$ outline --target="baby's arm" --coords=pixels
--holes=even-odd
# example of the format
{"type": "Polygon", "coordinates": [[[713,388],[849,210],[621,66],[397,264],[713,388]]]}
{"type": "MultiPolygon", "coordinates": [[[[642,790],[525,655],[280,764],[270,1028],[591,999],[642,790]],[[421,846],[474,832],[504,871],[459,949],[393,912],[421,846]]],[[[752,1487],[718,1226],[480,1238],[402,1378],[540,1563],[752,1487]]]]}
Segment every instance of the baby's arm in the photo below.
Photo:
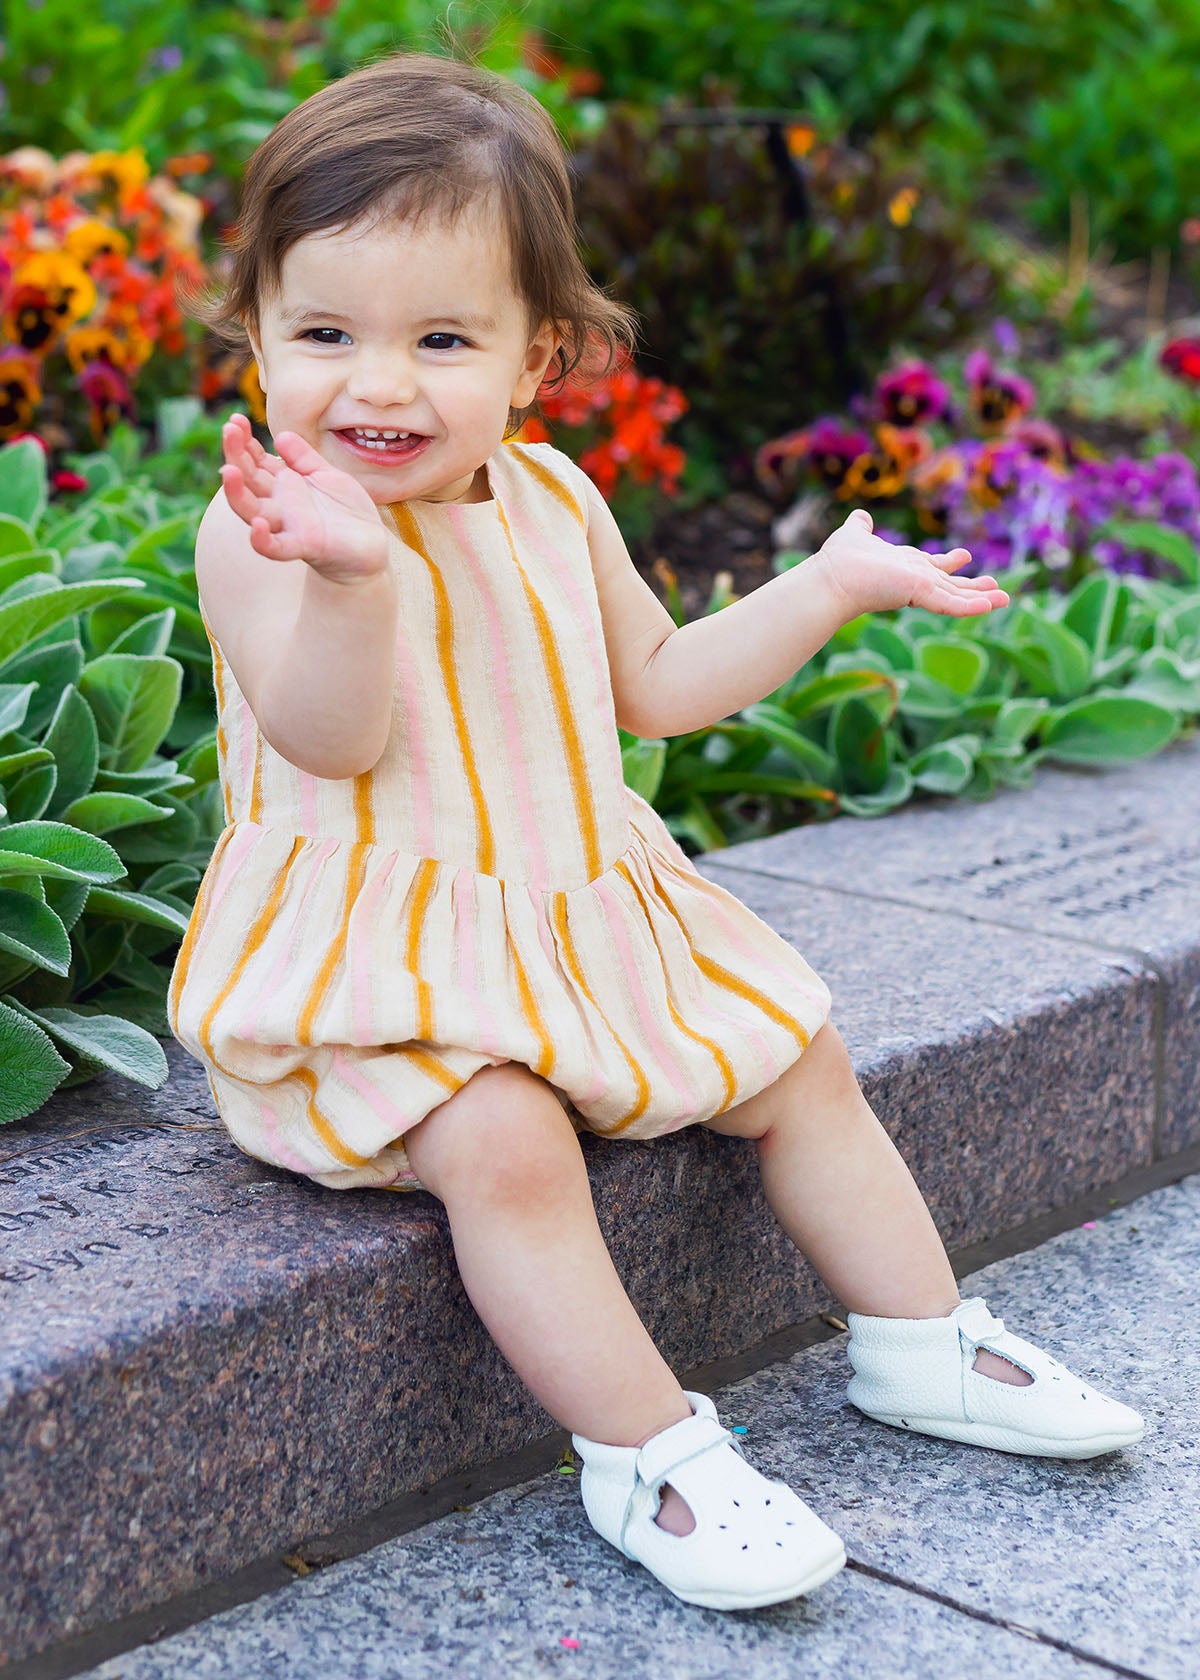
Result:
{"type": "MultiPolygon", "coordinates": [[[[265,530],[234,509],[228,497],[241,500],[246,490],[256,502],[270,503],[270,485],[253,477],[270,469],[239,455],[239,483],[228,476],[205,512],[197,536],[195,566],[200,597],[216,639],[265,737],[276,751],[299,768],[322,778],[343,779],[371,769],[384,750],[390,726],[398,613],[397,581],[387,556],[388,534],[372,504],[370,509],[380,528],[377,554],[360,547],[338,578],[301,559],[275,558],[253,546],[255,540],[269,549],[287,532],[289,513],[265,530]]],[[[370,520],[364,520],[363,542],[370,534],[370,520]]],[[[226,455],[238,456],[232,444],[226,455]]]]}

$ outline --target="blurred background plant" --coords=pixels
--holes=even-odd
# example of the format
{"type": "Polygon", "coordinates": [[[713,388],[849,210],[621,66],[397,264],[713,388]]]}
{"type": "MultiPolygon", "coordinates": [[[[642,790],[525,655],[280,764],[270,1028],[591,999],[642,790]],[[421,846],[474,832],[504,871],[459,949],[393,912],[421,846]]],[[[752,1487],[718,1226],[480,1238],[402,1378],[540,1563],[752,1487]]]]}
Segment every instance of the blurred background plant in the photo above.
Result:
{"type": "MultiPolygon", "coordinates": [[[[830,415],[766,443],[756,455],[759,482],[776,499],[804,491],[774,527],[781,543],[818,547],[851,506],[879,507],[888,524],[875,526],[879,536],[937,553],[961,544],[973,553],[963,575],[1018,569],[1036,585],[1069,589],[1093,568],[1196,580],[1200,524],[1200,491],[1195,462],[1178,449],[1150,451],[1142,461],[1121,453],[1109,458],[1080,435],[1032,412],[1039,395],[1029,378],[996,363],[988,349],[976,348],[943,380],[930,364],[908,357],[878,379],[870,396],[853,398],[849,420],[830,415]]],[[[1200,343],[1178,339],[1158,349],[1152,368],[1142,367],[1142,383],[1124,385],[1109,406],[1127,416],[1148,389],[1158,416],[1194,442],[1200,415],[1200,343]]],[[[1090,389],[1060,378],[1055,406],[1074,403],[1090,417],[1105,406],[1090,389]]],[[[1010,322],[999,320],[992,334],[1004,351],[1015,353],[1019,342],[1010,322]]]]}
{"type": "Polygon", "coordinates": [[[191,563],[196,525],[217,484],[222,420],[246,411],[269,444],[254,362],[215,345],[178,309],[177,281],[223,278],[245,160],[282,114],[332,79],[397,48],[463,52],[522,83],[548,109],[570,149],[584,250],[594,278],[640,312],[640,349],[601,381],[544,390],[521,435],[549,439],[592,474],[676,621],[722,608],[812,552],[852,505],[872,507],[880,535],[942,549],[961,542],[1014,593],[1011,606],[985,619],[947,622],[910,610],[855,619],[772,696],[709,728],[663,741],[621,735],[624,774],[692,853],[836,815],[878,816],[916,797],[978,797],[1028,783],[1038,762],[1119,763],[1156,751],[1200,720],[1200,199],[1200,139],[1191,118],[1200,29],[1193,0],[997,0],[871,0],[599,0],[584,10],[564,0],[189,0],[13,0],[0,49],[0,1062],[0,1124],[106,1067],[151,1086],[165,1080],[165,988],[202,873],[224,822],[217,771],[212,665],[191,563]]]}

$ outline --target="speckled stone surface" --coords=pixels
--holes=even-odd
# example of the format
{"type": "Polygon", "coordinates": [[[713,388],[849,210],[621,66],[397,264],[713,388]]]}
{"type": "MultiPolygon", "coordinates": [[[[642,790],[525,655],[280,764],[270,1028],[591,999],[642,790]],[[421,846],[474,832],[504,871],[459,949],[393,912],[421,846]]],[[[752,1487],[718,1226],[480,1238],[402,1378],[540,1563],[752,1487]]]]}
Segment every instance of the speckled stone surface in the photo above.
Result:
{"type": "MultiPolygon", "coordinates": [[[[155,1094],[108,1076],[58,1096],[29,1124],[7,1127],[0,1145],[0,1314],[0,1554],[9,1569],[0,1605],[0,1656],[17,1656],[227,1574],[272,1550],[336,1528],[402,1494],[521,1446],[555,1428],[492,1345],[460,1286],[442,1208],[431,1195],[329,1190],[244,1156],[219,1125],[201,1069],[170,1040],[171,1081],[155,1094]]],[[[1154,980],[1132,957],[991,929],[983,949],[962,920],[869,902],[849,915],[844,895],[743,877],[734,889],[809,956],[833,989],[836,1017],[874,1106],[908,1158],[951,1248],[993,1236],[1145,1163],[1151,1150],[1154,980]]],[[[753,1144],[694,1128],[648,1144],[584,1139],[601,1226],[632,1300],[667,1358],[681,1371],[742,1350],[834,1303],[775,1223],[762,1198],[753,1144]]]]}
{"type": "Polygon", "coordinates": [[[849,913],[862,914],[862,896],[920,905],[949,914],[1137,953],[1156,966],[1164,979],[1164,1117],[1157,1152],[1166,1157],[1200,1141],[1200,1038],[1195,1031],[1200,981],[1200,739],[1191,739],[1135,766],[1103,770],[1040,767],[1031,789],[1004,791],[982,806],[940,800],[888,815],[884,845],[878,820],[843,818],[832,824],[805,827],[707,856],[704,873],[726,885],[727,865],[780,878],[850,891],[856,895],[849,913]]]}
{"type": "Polygon", "coordinates": [[[722,1614],[686,1606],[589,1529],[573,1478],[549,1473],[86,1672],[79,1680],[216,1680],[247,1673],[259,1680],[307,1680],[317,1672],[348,1680],[416,1680],[453,1673],[467,1680],[569,1674],[599,1680],[662,1675],[681,1680],[853,1676],[868,1680],[956,1680],[969,1675],[1049,1677],[1120,1672],[1167,1680],[1194,1680],[1200,1637],[1200,1528],[1194,1517],[1200,1482],[1194,1423],[1200,1403],[1200,1359],[1194,1338],[1178,1336],[1194,1310],[1200,1262],[1200,1177],[1190,1178],[963,1280],[962,1294],[981,1293],[1009,1324],[1143,1412],[1150,1427],[1139,1446],[1087,1462],[1025,1458],[899,1432],[862,1417],[845,1399],[845,1336],[770,1367],[716,1395],[722,1420],[747,1426],[746,1451],[760,1468],[791,1483],[845,1538],[851,1566],[806,1599],[760,1611],[722,1614]]]}

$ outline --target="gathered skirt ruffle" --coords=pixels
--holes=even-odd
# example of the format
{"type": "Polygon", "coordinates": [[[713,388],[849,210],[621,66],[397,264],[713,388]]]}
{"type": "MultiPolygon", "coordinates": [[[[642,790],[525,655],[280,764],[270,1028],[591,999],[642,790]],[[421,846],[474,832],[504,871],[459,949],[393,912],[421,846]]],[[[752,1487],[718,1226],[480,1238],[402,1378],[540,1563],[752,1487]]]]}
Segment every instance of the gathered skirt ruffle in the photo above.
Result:
{"type": "Polygon", "coordinates": [[[334,1187],[417,1187],[401,1137],[484,1066],[521,1062],[548,1081],[576,1127],[623,1139],[651,1138],[712,1117],[766,1088],[799,1056],[830,1013],[829,988],[796,951],[735,896],[699,874],[648,802],[626,788],[631,842],[604,874],[572,890],[553,892],[375,844],[300,836],[250,822],[232,823],[217,842],[173,976],[168,1013],[173,1033],[206,1067],[215,1102],[234,1141],[248,1154],[334,1187]]]}

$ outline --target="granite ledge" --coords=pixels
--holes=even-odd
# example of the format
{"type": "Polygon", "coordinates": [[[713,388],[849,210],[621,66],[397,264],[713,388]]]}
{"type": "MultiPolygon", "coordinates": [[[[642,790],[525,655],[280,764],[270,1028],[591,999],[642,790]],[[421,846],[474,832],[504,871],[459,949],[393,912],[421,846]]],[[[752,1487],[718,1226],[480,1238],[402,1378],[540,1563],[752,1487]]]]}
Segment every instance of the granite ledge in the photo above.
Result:
{"type": "MultiPolygon", "coordinates": [[[[0,1138],[0,1312],[0,1550],[8,1581],[0,1611],[0,1665],[348,1523],[400,1495],[528,1443],[554,1428],[488,1340],[458,1282],[443,1209],[431,1196],[329,1191],[244,1156],[218,1123],[202,1069],[169,1040],[170,1081],[156,1093],[107,1076],[65,1093],[0,1138]]],[[[747,847],[697,861],[807,955],[832,988],[835,1016],[872,1104],[909,1162],[951,1250],[996,1236],[1154,1160],[1161,969],[1130,952],[1025,928],[986,930],[926,905],[904,908],[738,868],[747,847]]],[[[740,1351],[836,1303],[772,1221],[758,1184],[753,1145],[694,1128],[650,1144],[583,1140],[602,1228],[632,1299],[667,1357],[681,1371],[740,1351]]]]}

